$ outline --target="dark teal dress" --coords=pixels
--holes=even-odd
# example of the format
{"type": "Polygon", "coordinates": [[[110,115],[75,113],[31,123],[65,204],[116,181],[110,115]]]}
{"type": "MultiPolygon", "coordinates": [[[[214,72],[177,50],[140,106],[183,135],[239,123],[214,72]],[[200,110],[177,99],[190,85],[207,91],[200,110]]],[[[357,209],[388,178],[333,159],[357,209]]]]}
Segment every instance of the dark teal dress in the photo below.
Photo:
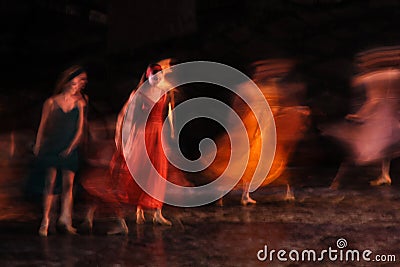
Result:
{"type": "Polygon", "coordinates": [[[75,172],[78,170],[79,161],[78,160],[78,151],[76,147],[67,157],[60,156],[60,153],[67,149],[74,138],[78,129],[79,109],[77,106],[65,113],[55,101],[55,106],[53,112],[51,112],[45,126],[44,132],[43,141],[38,154],[37,161],[41,167],[47,168],[52,167],[62,170],[69,170],[75,172]]]}

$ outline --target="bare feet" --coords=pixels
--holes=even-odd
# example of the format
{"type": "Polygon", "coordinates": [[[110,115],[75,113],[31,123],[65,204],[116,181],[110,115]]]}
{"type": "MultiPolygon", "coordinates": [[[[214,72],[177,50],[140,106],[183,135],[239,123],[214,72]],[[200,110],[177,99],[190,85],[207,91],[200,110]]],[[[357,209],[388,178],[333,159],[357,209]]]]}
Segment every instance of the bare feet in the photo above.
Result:
{"type": "Polygon", "coordinates": [[[286,193],[284,200],[289,201],[294,201],[295,199],[295,197],[293,191],[291,189],[289,184],[287,184],[287,188],[286,193]]]}
{"type": "Polygon", "coordinates": [[[65,225],[66,224],[62,224],[58,223],[57,226],[57,231],[63,234],[76,235],[77,235],[77,231],[74,227],[65,225]]]}
{"type": "Polygon", "coordinates": [[[59,220],[57,224],[57,229],[60,233],[72,235],[77,235],[77,231],[76,228],[72,227],[72,225],[67,224],[62,221],[59,220]]]}
{"type": "Polygon", "coordinates": [[[144,224],[145,222],[144,212],[142,208],[138,207],[137,206],[136,217],[136,224],[144,224]]]}
{"type": "Polygon", "coordinates": [[[370,181],[370,185],[373,186],[387,185],[391,185],[391,178],[388,176],[380,176],[380,177],[372,181],[370,181]]]}
{"type": "Polygon", "coordinates": [[[249,196],[245,197],[242,197],[241,202],[242,205],[245,206],[249,204],[256,204],[257,202],[249,196]]]}
{"type": "Polygon", "coordinates": [[[128,228],[126,224],[125,219],[121,218],[119,218],[118,221],[118,225],[111,230],[107,232],[107,235],[113,235],[122,234],[127,235],[129,232],[128,228]]]}
{"type": "Polygon", "coordinates": [[[162,212],[161,214],[161,209],[157,209],[157,211],[155,211],[153,218],[153,223],[156,224],[164,225],[168,226],[172,226],[172,225],[171,221],[170,221],[163,217],[162,212]]]}
{"type": "Polygon", "coordinates": [[[47,220],[43,219],[40,227],[38,232],[40,236],[45,237],[47,237],[48,233],[49,220],[47,220]]]}

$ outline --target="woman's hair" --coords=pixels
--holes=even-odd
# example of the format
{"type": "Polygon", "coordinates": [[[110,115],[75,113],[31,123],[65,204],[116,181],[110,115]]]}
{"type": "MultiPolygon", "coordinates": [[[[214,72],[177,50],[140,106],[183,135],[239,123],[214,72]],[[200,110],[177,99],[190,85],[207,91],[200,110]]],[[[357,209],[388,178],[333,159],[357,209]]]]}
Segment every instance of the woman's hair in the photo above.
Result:
{"type": "Polygon", "coordinates": [[[136,90],[141,87],[140,86],[146,82],[150,75],[150,74],[154,74],[160,71],[162,71],[162,67],[158,64],[156,63],[152,63],[147,66],[146,70],[141,77],[141,78],[135,90],[136,90]]]}
{"type": "Polygon", "coordinates": [[[162,67],[158,64],[152,63],[151,65],[150,63],[146,70],[146,79],[148,79],[150,75],[150,74],[154,74],[153,75],[160,71],[162,71],[162,67]]]}
{"type": "Polygon", "coordinates": [[[84,68],[83,67],[78,65],[76,65],[69,67],[69,68],[62,72],[56,83],[55,89],[54,91],[54,95],[62,93],[65,89],[65,88],[69,83],[70,81],[81,74],[86,72],[84,68]]]}

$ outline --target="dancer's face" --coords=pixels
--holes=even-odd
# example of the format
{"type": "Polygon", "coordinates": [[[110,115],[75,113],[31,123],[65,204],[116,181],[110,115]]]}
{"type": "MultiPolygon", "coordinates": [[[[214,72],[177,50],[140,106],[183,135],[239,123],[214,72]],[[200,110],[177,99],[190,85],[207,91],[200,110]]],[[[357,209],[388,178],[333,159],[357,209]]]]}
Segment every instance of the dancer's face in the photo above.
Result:
{"type": "Polygon", "coordinates": [[[160,83],[160,82],[163,78],[163,74],[162,71],[160,71],[154,74],[150,74],[148,80],[149,78],[149,83],[153,86],[155,86],[160,83]]]}
{"type": "Polygon", "coordinates": [[[71,80],[70,85],[70,90],[71,94],[76,94],[80,92],[86,86],[87,82],[87,74],[85,73],[83,73],[79,75],[71,80]]]}
{"type": "Polygon", "coordinates": [[[78,76],[79,78],[79,89],[80,91],[84,89],[86,86],[88,82],[87,74],[85,72],[83,73],[78,76]]]}

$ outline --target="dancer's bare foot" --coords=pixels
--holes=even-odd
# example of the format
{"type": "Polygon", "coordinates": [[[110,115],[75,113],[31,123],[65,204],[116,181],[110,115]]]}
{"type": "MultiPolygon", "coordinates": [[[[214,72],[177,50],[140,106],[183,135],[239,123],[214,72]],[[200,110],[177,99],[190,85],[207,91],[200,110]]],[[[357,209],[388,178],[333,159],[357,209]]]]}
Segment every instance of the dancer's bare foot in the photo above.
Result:
{"type": "Polygon", "coordinates": [[[57,224],[57,229],[60,233],[65,234],[73,235],[77,235],[77,229],[73,227],[70,225],[68,225],[63,222],[59,221],[57,224]]]}
{"type": "Polygon", "coordinates": [[[63,234],[76,235],[77,235],[77,229],[72,226],[72,220],[70,216],[65,216],[61,215],[56,225],[56,227],[57,231],[63,234]]]}
{"type": "Polygon", "coordinates": [[[49,220],[47,220],[43,219],[40,227],[38,232],[40,236],[45,237],[47,237],[48,233],[49,220]]]}
{"type": "Polygon", "coordinates": [[[118,225],[111,230],[107,232],[107,235],[115,235],[122,234],[127,235],[129,232],[127,225],[124,218],[119,218],[118,223],[118,225]]]}
{"type": "Polygon", "coordinates": [[[256,204],[257,202],[249,196],[245,196],[247,197],[242,197],[241,202],[242,205],[245,206],[249,204],[256,204]]]}
{"type": "Polygon", "coordinates": [[[144,224],[145,222],[144,212],[142,208],[138,207],[137,206],[136,217],[136,224],[144,224]]]}
{"type": "Polygon", "coordinates": [[[287,188],[286,193],[284,200],[287,201],[294,201],[295,199],[295,198],[294,194],[289,185],[290,184],[287,184],[287,188]]]}
{"type": "Polygon", "coordinates": [[[163,217],[162,212],[161,214],[161,209],[157,209],[154,214],[153,219],[153,223],[156,224],[164,225],[168,226],[172,226],[172,225],[171,221],[170,221],[163,217]]]}
{"type": "Polygon", "coordinates": [[[380,176],[380,177],[372,181],[370,181],[370,185],[373,186],[387,185],[391,185],[391,178],[388,176],[380,176]]]}

